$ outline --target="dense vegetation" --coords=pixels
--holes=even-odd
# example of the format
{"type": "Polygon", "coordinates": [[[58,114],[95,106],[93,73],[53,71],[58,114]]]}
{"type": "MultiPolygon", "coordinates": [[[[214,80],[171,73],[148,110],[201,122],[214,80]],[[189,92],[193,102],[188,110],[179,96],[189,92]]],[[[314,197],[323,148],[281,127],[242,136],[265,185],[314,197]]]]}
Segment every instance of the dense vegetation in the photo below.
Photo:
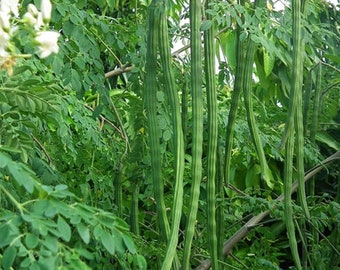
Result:
{"type": "Polygon", "coordinates": [[[225,1],[173,0],[54,0],[51,17],[45,16],[39,25],[32,28],[26,10],[37,19],[47,1],[21,0],[18,11],[6,9],[6,0],[0,0],[0,239],[0,269],[196,269],[340,269],[340,56],[340,9],[324,0],[292,0],[278,11],[276,1],[254,0],[225,1]],[[59,49],[51,45],[49,53],[38,35],[48,30],[57,33],[59,49]]]}

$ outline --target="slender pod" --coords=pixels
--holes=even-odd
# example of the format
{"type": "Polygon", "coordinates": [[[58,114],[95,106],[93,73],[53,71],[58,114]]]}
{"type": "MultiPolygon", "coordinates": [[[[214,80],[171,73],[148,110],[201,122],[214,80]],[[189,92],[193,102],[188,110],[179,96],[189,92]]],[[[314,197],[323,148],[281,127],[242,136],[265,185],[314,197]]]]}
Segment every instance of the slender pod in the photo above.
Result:
{"type": "Polygon", "coordinates": [[[247,51],[245,61],[243,85],[244,101],[246,109],[249,129],[251,134],[260,163],[262,177],[265,181],[269,187],[273,188],[273,177],[269,168],[264,152],[255,118],[253,109],[252,86],[252,72],[254,60],[255,47],[255,43],[254,43],[249,36],[247,46],[247,51]]]}
{"type": "Polygon", "coordinates": [[[234,131],[234,127],[236,116],[237,111],[242,90],[242,85],[244,65],[244,52],[243,48],[244,42],[240,40],[239,35],[240,37],[241,30],[240,26],[237,26],[237,36],[236,34],[237,41],[237,59],[235,79],[232,96],[231,106],[229,112],[228,116],[228,120],[226,130],[225,154],[224,167],[225,168],[224,175],[225,185],[228,186],[230,178],[231,158],[231,154],[233,143],[234,131]]]}
{"type": "MultiPolygon", "coordinates": [[[[255,44],[249,35],[247,43],[247,50],[245,58],[244,70],[244,74],[242,82],[242,86],[244,95],[244,99],[247,117],[249,129],[254,143],[259,160],[261,169],[261,173],[262,177],[265,181],[269,187],[273,188],[273,177],[269,168],[261,141],[253,110],[252,87],[253,64],[254,62],[255,44]]],[[[254,2],[254,9],[264,6],[264,0],[260,0],[254,2]]]]}
{"type": "Polygon", "coordinates": [[[285,127],[283,136],[281,141],[280,148],[284,146],[290,132],[290,130],[294,130],[294,122],[297,104],[297,90],[299,86],[300,82],[300,77],[302,77],[302,73],[300,73],[302,65],[302,60],[301,55],[302,51],[301,42],[302,37],[301,34],[301,25],[300,27],[301,21],[300,15],[301,9],[301,0],[291,0],[292,11],[293,15],[293,39],[292,37],[293,43],[293,62],[292,79],[288,111],[288,115],[286,119],[285,127]],[[295,72],[299,72],[298,74],[295,72]]]}
{"type": "Polygon", "coordinates": [[[312,77],[314,70],[315,69],[310,69],[307,76],[306,82],[303,93],[303,126],[305,127],[304,130],[304,135],[306,136],[308,129],[308,116],[309,112],[310,100],[312,88],[312,77]]]}
{"type": "Polygon", "coordinates": [[[174,171],[175,175],[174,194],[172,213],[172,219],[170,237],[168,242],[166,255],[162,267],[163,270],[171,268],[173,261],[175,257],[178,240],[178,236],[180,221],[182,213],[183,197],[183,185],[184,163],[184,146],[182,126],[181,119],[179,98],[176,90],[175,81],[170,61],[171,59],[168,32],[166,11],[164,7],[161,10],[161,18],[159,32],[159,49],[162,66],[165,89],[170,107],[173,127],[175,152],[174,154],[175,158],[175,162],[174,171]]]}
{"type": "Polygon", "coordinates": [[[317,131],[318,121],[319,116],[321,99],[322,91],[321,87],[322,75],[322,67],[321,63],[319,63],[317,68],[317,72],[316,83],[314,99],[313,108],[312,121],[311,125],[310,138],[311,142],[315,142],[316,135],[317,131]]]}
{"type": "MultiPolygon", "coordinates": [[[[206,84],[207,102],[208,124],[208,156],[207,179],[207,206],[208,230],[209,250],[213,269],[217,270],[219,269],[218,262],[218,246],[217,237],[216,214],[216,180],[217,158],[218,126],[217,128],[217,102],[215,74],[215,28],[213,23],[210,28],[204,32],[204,44],[205,74],[206,84]]],[[[211,20],[212,16],[207,13],[206,15],[206,19],[211,20]]],[[[208,7],[210,1],[206,0],[206,7],[208,7]]]]}
{"type": "MultiPolygon", "coordinates": [[[[223,250],[222,252],[223,256],[227,256],[231,251],[234,246],[242,239],[246,236],[248,232],[256,227],[264,218],[270,214],[271,210],[267,210],[260,213],[253,217],[249,220],[237,231],[227,240],[223,243],[223,250]]],[[[340,160],[340,151],[337,152],[328,157],[311,169],[306,172],[304,180],[307,181],[313,177],[324,169],[327,169],[327,165],[340,160]]],[[[206,259],[198,266],[197,270],[208,270],[211,266],[211,259],[206,259]]],[[[296,180],[291,187],[291,193],[293,193],[298,189],[299,185],[296,180]]],[[[279,196],[275,200],[278,202],[282,202],[286,199],[285,192],[279,196]]]]}
{"type": "MultiPolygon", "coordinates": [[[[298,270],[302,269],[298,251],[293,218],[293,212],[291,194],[293,173],[292,169],[293,167],[294,145],[294,130],[296,131],[298,136],[296,145],[297,147],[297,165],[299,166],[297,174],[297,181],[304,187],[303,177],[301,180],[301,168],[303,168],[303,164],[301,164],[301,158],[303,155],[301,152],[301,143],[303,148],[303,140],[301,141],[301,135],[303,139],[303,131],[301,133],[301,127],[299,121],[302,123],[302,108],[297,108],[297,106],[300,101],[299,95],[302,95],[302,75],[303,67],[302,63],[303,59],[302,51],[303,47],[301,43],[301,0],[292,0],[291,2],[293,17],[293,55],[292,80],[288,113],[284,137],[285,149],[284,178],[285,204],[284,202],[284,214],[291,251],[296,266],[298,270]],[[296,117],[297,111],[300,111],[296,117]],[[298,127],[294,128],[297,123],[298,127]]],[[[301,201],[305,199],[300,197],[301,201]]],[[[302,194],[301,190],[298,195],[302,194]]]]}
{"type": "Polygon", "coordinates": [[[131,212],[130,215],[130,222],[131,232],[136,235],[140,235],[139,222],[138,216],[139,214],[139,210],[138,206],[140,190],[139,183],[137,182],[136,181],[135,186],[132,192],[131,212]]]}
{"type": "Polygon", "coordinates": [[[117,207],[119,217],[122,217],[123,212],[123,208],[122,191],[122,172],[123,168],[122,161],[120,161],[118,165],[118,170],[116,178],[114,182],[115,194],[115,203],[117,207]]]}
{"type": "Polygon", "coordinates": [[[287,234],[288,238],[293,259],[296,266],[298,270],[302,269],[298,250],[296,237],[295,232],[295,227],[293,217],[293,208],[291,195],[292,191],[293,167],[294,142],[294,135],[293,130],[289,130],[285,146],[285,155],[286,159],[285,161],[284,176],[285,174],[284,181],[284,219],[286,224],[287,234]]]}
{"type": "Polygon", "coordinates": [[[219,139],[218,143],[217,152],[217,161],[216,190],[216,195],[217,199],[216,206],[216,222],[217,240],[217,244],[219,251],[219,260],[223,261],[223,255],[221,251],[223,246],[224,232],[223,228],[225,227],[224,209],[226,208],[226,204],[224,198],[224,167],[223,156],[224,148],[223,144],[219,139]]]}
{"type": "Polygon", "coordinates": [[[147,40],[147,47],[145,71],[145,83],[144,100],[146,109],[148,133],[151,164],[151,175],[156,203],[157,213],[157,220],[162,240],[166,242],[168,240],[169,232],[169,226],[164,200],[164,185],[161,173],[161,162],[160,133],[157,116],[157,97],[156,97],[158,89],[157,72],[157,53],[159,36],[160,14],[159,7],[163,1],[153,0],[149,12],[149,30],[147,40]]]}
{"type": "Polygon", "coordinates": [[[300,187],[298,191],[299,200],[305,215],[308,220],[310,218],[310,214],[308,208],[306,196],[306,192],[304,180],[304,134],[303,123],[302,100],[302,92],[301,90],[297,97],[297,107],[295,117],[295,124],[296,140],[295,144],[296,160],[297,178],[299,182],[300,187]]]}
{"type": "MultiPolygon", "coordinates": [[[[315,92],[313,101],[312,120],[311,126],[310,129],[310,142],[315,143],[316,134],[317,132],[318,120],[320,111],[322,96],[321,82],[322,80],[322,66],[320,62],[317,67],[317,71],[316,82],[315,92]]],[[[314,195],[315,187],[315,179],[313,178],[310,182],[308,186],[309,195],[313,196],[314,195]]],[[[304,127],[306,126],[305,124],[304,127]]]]}
{"type": "Polygon", "coordinates": [[[186,227],[186,231],[183,255],[183,269],[186,270],[190,269],[190,257],[192,241],[194,235],[194,231],[196,220],[200,190],[200,186],[202,174],[202,158],[203,126],[203,112],[202,105],[203,107],[202,94],[202,68],[201,35],[200,31],[201,21],[201,0],[190,0],[189,6],[190,12],[190,31],[191,67],[191,78],[192,108],[192,119],[193,123],[192,136],[192,178],[190,199],[189,212],[186,227]]]}
{"type": "Polygon", "coordinates": [[[304,1],[299,0],[298,3],[294,3],[293,11],[293,15],[296,19],[293,19],[293,28],[297,32],[297,36],[293,35],[293,40],[296,38],[295,42],[296,46],[293,45],[293,70],[292,91],[294,91],[293,98],[297,99],[296,100],[296,111],[294,116],[295,120],[295,124],[294,127],[296,135],[296,140],[295,145],[297,177],[300,187],[298,191],[299,200],[305,215],[309,220],[310,216],[307,203],[305,186],[304,181],[304,138],[303,115],[302,97],[303,95],[302,87],[303,83],[303,73],[304,51],[305,48],[304,43],[302,36],[302,24],[301,22],[302,12],[304,9],[304,1]],[[294,54],[295,49],[298,51],[294,54]]]}
{"type": "Polygon", "coordinates": [[[183,75],[184,79],[183,86],[182,86],[181,105],[181,116],[182,126],[184,141],[184,145],[188,144],[187,143],[187,134],[188,116],[188,102],[189,104],[188,95],[188,86],[189,84],[187,79],[185,75],[183,75]]]}

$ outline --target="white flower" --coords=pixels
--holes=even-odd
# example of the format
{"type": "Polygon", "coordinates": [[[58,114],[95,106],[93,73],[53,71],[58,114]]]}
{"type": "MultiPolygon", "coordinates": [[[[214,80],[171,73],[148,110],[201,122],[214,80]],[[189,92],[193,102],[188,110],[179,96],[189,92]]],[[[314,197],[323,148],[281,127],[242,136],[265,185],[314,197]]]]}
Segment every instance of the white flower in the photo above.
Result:
{"type": "Polygon", "coordinates": [[[52,31],[45,31],[41,32],[38,32],[38,33],[35,39],[39,44],[38,49],[39,49],[38,54],[40,58],[44,58],[48,57],[51,53],[58,53],[59,49],[57,42],[60,35],[60,33],[52,31]]]}
{"type": "Polygon", "coordinates": [[[41,3],[41,9],[42,17],[44,22],[47,23],[50,21],[51,17],[52,5],[50,1],[51,0],[42,0],[41,3]]]}
{"type": "Polygon", "coordinates": [[[5,12],[1,10],[0,11],[0,28],[1,28],[7,32],[9,31],[10,27],[10,14],[5,12]]]}
{"type": "Polygon", "coordinates": [[[8,55],[8,52],[4,49],[6,48],[0,47],[0,62],[1,66],[4,60],[8,55]]]}
{"type": "Polygon", "coordinates": [[[37,17],[39,12],[35,5],[33,4],[29,4],[27,8],[28,12],[34,17],[36,18],[37,17]]]}
{"type": "Polygon", "coordinates": [[[5,32],[1,27],[0,30],[0,55],[3,56],[6,54],[7,54],[6,49],[9,45],[10,37],[9,33],[5,32]]]}
{"type": "Polygon", "coordinates": [[[29,24],[31,26],[35,26],[37,22],[37,18],[34,17],[30,12],[26,12],[23,17],[24,22],[29,24]]]}
{"type": "Polygon", "coordinates": [[[19,16],[18,5],[19,0],[4,0],[0,1],[0,11],[1,11],[8,14],[12,13],[17,17],[19,16]]]}
{"type": "Polygon", "coordinates": [[[38,11],[35,5],[31,4],[29,4],[28,7],[28,12],[25,13],[23,18],[25,22],[34,27],[35,30],[39,30],[42,25],[43,25],[43,21],[41,12],[38,11]]]}

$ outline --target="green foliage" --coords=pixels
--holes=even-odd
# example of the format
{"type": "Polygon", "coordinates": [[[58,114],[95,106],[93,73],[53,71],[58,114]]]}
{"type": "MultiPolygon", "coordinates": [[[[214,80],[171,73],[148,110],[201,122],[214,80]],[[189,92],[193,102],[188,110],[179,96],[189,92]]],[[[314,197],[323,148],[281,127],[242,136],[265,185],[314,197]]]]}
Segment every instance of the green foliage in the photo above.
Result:
{"type": "MultiPolygon", "coordinates": [[[[117,164],[114,153],[103,159],[103,154],[112,149],[120,150],[125,144],[110,145],[113,139],[121,137],[112,130],[115,126],[111,121],[104,122],[109,124],[101,127],[94,114],[84,102],[78,100],[68,86],[72,85],[73,89],[80,91],[80,73],[86,68],[81,58],[74,59],[78,69],[70,70],[72,82],[65,76],[60,76],[63,63],[56,58],[50,57],[43,63],[35,59],[21,60],[15,65],[11,78],[1,71],[0,109],[1,113],[0,153],[1,223],[0,265],[4,269],[16,268],[25,269],[55,269],[60,267],[64,269],[112,269],[112,267],[122,267],[126,269],[147,269],[144,257],[138,254],[127,224],[112,213],[112,192],[103,192],[112,189],[112,178],[117,164]],[[50,65],[58,75],[54,75],[46,65],[50,65]]],[[[99,51],[92,51],[92,57],[100,60],[99,51]]]]}
{"type": "Polygon", "coordinates": [[[40,183],[33,172],[24,164],[13,160],[9,155],[1,152],[0,155],[1,191],[4,196],[2,205],[12,204],[12,207],[5,207],[9,210],[1,209],[0,242],[0,248],[3,253],[1,260],[1,264],[4,269],[11,267],[23,269],[40,268],[54,269],[62,266],[66,269],[103,269],[118,264],[128,269],[131,261],[135,259],[138,264],[142,259],[137,253],[126,223],[112,214],[79,202],[72,193],[68,190],[66,185],[47,186],[40,183]],[[17,200],[26,196],[26,200],[17,200]],[[19,193],[27,195],[23,196],[19,193]]]}
{"type": "MultiPolygon", "coordinates": [[[[207,210],[208,199],[216,199],[218,245],[233,235],[251,217],[269,209],[269,216],[258,226],[250,228],[246,237],[238,241],[227,258],[217,263],[231,268],[268,269],[289,269],[293,264],[283,218],[283,203],[273,200],[283,192],[284,175],[283,163],[288,159],[280,147],[289,105],[292,75],[292,13],[288,7],[278,12],[269,0],[265,7],[253,9],[252,1],[214,1],[204,10],[210,18],[201,17],[200,10],[195,13],[203,22],[196,24],[195,50],[201,48],[201,35],[215,28],[218,74],[208,76],[198,83],[202,90],[202,115],[198,117],[193,111],[192,80],[207,74],[200,64],[207,59],[186,51],[176,54],[163,68],[161,57],[150,58],[146,53],[146,37],[157,25],[147,23],[150,1],[58,0],[53,3],[51,28],[60,32],[59,53],[42,60],[34,58],[18,58],[12,63],[13,75],[8,77],[8,69],[0,56],[0,249],[0,269],[147,269],[158,269],[166,255],[170,243],[160,242],[157,208],[160,195],[164,200],[164,217],[174,229],[179,223],[179,230],[173,230],[173,243],[178,240],[174,261],[178,264],[185,256],[188,269],[199,267],[203,258],[209,257],[208,241],[213,229],[207,229],[211,210],[207,210]],[[237,80],[237,68],[245,64],[243,55],[237,55],[237,44],[241,43],[242,53],[247,51],[246,40],[254,44],[254,64],[249,65],[248,95],[253,101],[253,115],[259,139],[272,176],[271,189],[261,175],[261,163],[251,139],[242,92],[237,80]],[[151,145],[147,139],[151,132],[147,127],[149,113],[145,113],[145,72],[150,72],[150,65],[155,75],[148,90],[153,97],[154,125],[160,130],[154,141],[159,147],[160,181],[153,182],[154,165],[151,161],[155,156],[149,153],[151,145]],[[179,222],[180,210],[173,207],[176,175],[182,172],[176,168],[176,134],[183,131],[184,136],[183,199],[183,213],[179,222]],[[218,154],[211,157],[208,118],[208,85],[215,81],[217,104],[218,154]],[[230,168],[227,182],[224,176],[225,144],[230,138],[230,168]],[[163,90],[171,86],[166,80],[171,68],[175,87],[170,98],[163,90]],[[193,175],[201,171],[202,175],[196,179],[195,202],[189,197],[194,181],[193,175]],[[173,124],[174,112],[182,114],[182,130],[173,124]],[[216,192],[211,192],[211,172],[216,168],[216,192]],[[204,150],[200,159],[194,161],[193,148],[204,150]],[[197,214],[193,220],[190,203],[197,203],[197,214]],[[233,126],[233,136],[225,136],[228,125],[233,126]],[[189,64],[195,58],[195,74],[189,64]],[[109,72],[127,69],[113,76],[109,72]],[[184,246],[191,233],[193,241],[184,246]],[[171,98],[179,100],[180,104],[170,103],[171,98]],[[156,185],[160,193],[154,194],[156,185]]],[[[325,1],[306,1],[305,15],[302,19],[305,64],[299,78],[303,78],[304,137],[303,142],[304,165],[307,171],[339,148],[339,46],[338,11],[325,1]],[[316,66],[322,66],[321,76],[317,72],[316,66]]],[[[306,219],[296,197],[292,194],[292,217],[297,234],[298,250],[306,250],[308,266],[320,269],[339,268],[339,206],[338,167],[335,163],[315,176],[315,187],[307,198],[310,219],[306,219]]],[[[181,1],[165,1],[167,18],[161,27],[171,40],[161,48],[176,50],[178,44],[187,44],[192,28],[183,19],[189,18],[189,8],[181,1]]],[[[16,48],[22,53],[34,53],[33,48],[27,42],[27,29],[20,28],[13,39],[16,48]]],[[[19,12],[24,13],[28,4],[36,1],[25,0],[19,12]]],[[[296,179],[295,166],[291,178],[296,179]]]]}

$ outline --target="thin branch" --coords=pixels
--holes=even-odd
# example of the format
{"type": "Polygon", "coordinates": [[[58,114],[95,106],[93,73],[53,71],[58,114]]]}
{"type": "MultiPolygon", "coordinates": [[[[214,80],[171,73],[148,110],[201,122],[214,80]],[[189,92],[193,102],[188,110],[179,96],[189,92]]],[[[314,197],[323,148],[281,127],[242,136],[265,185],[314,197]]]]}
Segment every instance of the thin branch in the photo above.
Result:
{"type": "Polygon", "coordinates": [[[49,165],[50,164],[52,163],[52,159],[45,148],[36,137],[35,137],[31,134],[30,134],[33,140],[41,149],[45,155],[48,160],[49,165]]]}
{"type": "MultiPolygon", "coordinates": [[[[101,121],[101,129],[103,126],[103,122],[105,122],[115,129],[120,135],[123,138],[121,139],[126,139],[124,135],[121,130],[110,121],[101,114],[100,113],[99,117],[101,121]]],[[[85,107],[93,112],[94,110],[93,108],[87,105],[84,105],[85,107]]]]}
{"type": "Polygon", "coordinates": [[[239,258],[231,253],[229,254],[230,256],[231,257],[236,261],[243,266],[243,269],[249,269],[249,267],[242,262],[239,258]]]}
{"type": "Polygon", "coordinates": [[[132,70],[135,66],[133,65],[129,66],[126,66],[120,67],[106,73],[105,74],[105,78],[109,78],[115,76],[117,76],[126,72],[128,72],[132,70]]]}
{"type": "Polygon", "coordinates": [[[340,85],[340,82],[336,82],[331,84],[323,90],[321,95],[322,97],[332,88],[338,85],[339,83],[340,85]]]}
{"type": "MultiPolygon", "coordinates": [[[[270,213],[270,210],[267,210],[257,215],[252,218],[227,240],[224,243],[222,252],[223,256],[227,256],[235,245],[246,236],[249,231],[254,227],[264,218],[270,213]]],[[[327,164],[332,162],[336,160],[340,160],[340,151],[337,152],[324,160],[318,165],[311,169],[305,173],[304,181],[308,181],[310,179],[323,169],[324,169],[327,164]]],[[[210,259],[205,259],[197,269],[198,270],[208,270],[211,265],[210,259]]],[[[296,191],[298,187],[298,183],[299,182],[295,181],[292,186],[292,194],[296,191]]],[[[278,202],[282,202],[284,199],[284,195],[282,194],[275,200],[278,202]]]]}
{"type": "Polygon", "coordinates": [[[325,62],[321,61],[321,65],[322,64],[329,67],[333,69],[339,73],[340,73],[340,69],[339,69],[332,65],[325,62]]]}
{"type": "MultiPolygon", "coordinates": [[[[121,67],[120,67],[105,73],[105,78],[109,78],[115,76],[131,71],[135,66],[134,65],[130,65],[126,64],[121,67]]],[[[190,43],[171,53],[172,58],[173,57],[178,57],[178,55],[184,51],[185,51],[190,48],[190,43]]],[[[229,27],[225,27],[218,32],[216,33],[215,38],[216,38],[221,34],[227,30],[229,29],[229,27]]]]}

